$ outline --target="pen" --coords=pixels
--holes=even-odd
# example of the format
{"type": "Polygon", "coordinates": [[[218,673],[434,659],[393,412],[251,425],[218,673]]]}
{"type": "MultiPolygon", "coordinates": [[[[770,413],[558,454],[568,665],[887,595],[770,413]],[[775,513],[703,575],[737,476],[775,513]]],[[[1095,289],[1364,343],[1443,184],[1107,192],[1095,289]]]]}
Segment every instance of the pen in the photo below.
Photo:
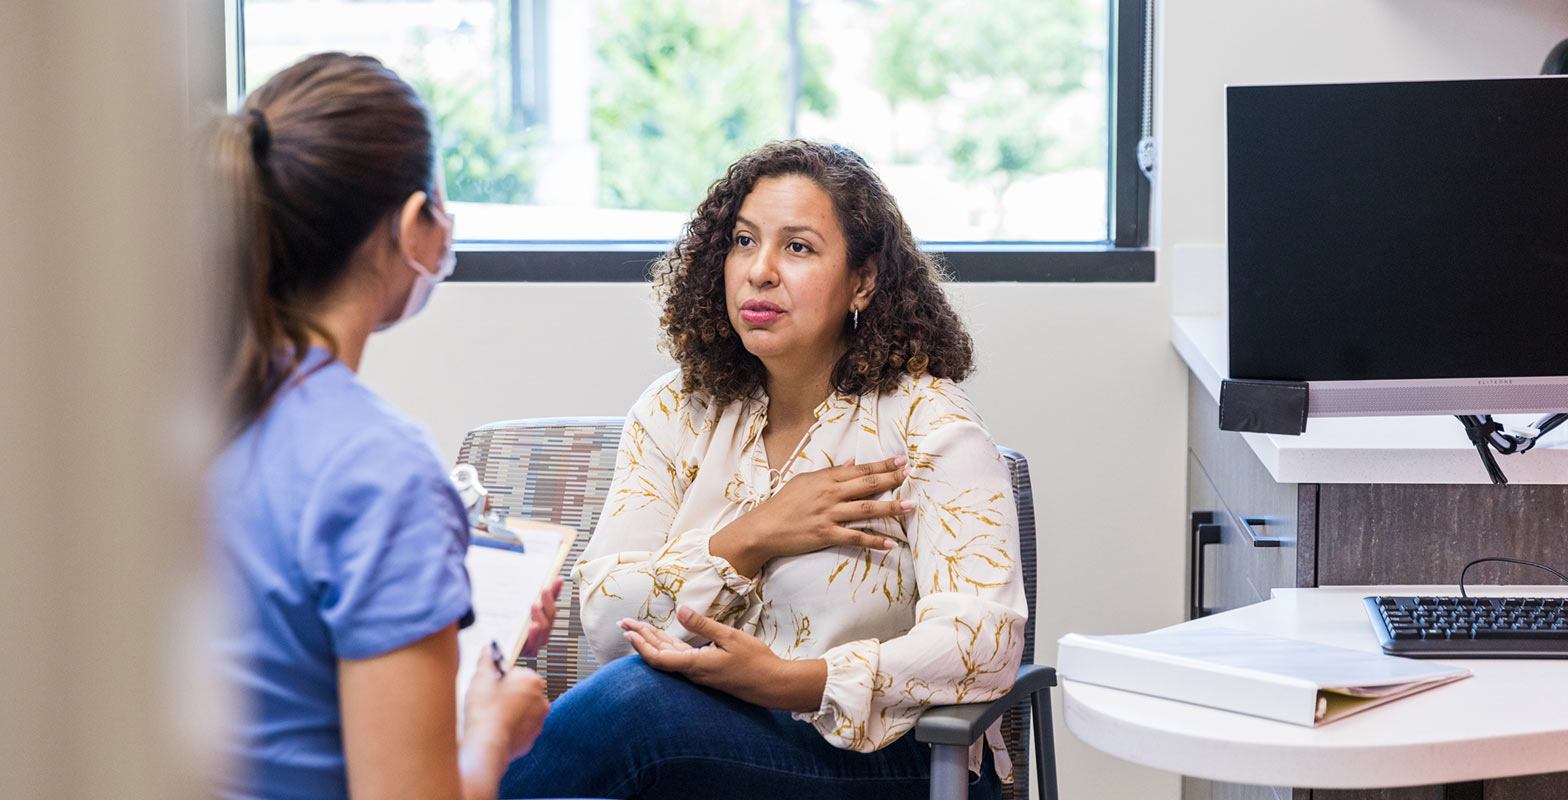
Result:
{"type": "Polygon", "coordinates": [[[504,676],[506,672],[503,661],[503,657],[496,641],[492,639],[490,643],[490,647],[491,657],[496,670],[499,674],[504,676]]]}

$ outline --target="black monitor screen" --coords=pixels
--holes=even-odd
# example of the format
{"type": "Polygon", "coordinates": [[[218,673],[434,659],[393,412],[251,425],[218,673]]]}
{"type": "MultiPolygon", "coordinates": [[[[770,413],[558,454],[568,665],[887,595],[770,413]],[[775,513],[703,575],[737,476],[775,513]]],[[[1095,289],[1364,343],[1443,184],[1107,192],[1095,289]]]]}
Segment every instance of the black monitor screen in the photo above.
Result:
{"type": "Polygon", "coordinates": [[[1429,82],[1230,87],[1227,95],[1229,308],[1231,377],[1307,381],[1568,376],[1568,77],[1429,82]]]}

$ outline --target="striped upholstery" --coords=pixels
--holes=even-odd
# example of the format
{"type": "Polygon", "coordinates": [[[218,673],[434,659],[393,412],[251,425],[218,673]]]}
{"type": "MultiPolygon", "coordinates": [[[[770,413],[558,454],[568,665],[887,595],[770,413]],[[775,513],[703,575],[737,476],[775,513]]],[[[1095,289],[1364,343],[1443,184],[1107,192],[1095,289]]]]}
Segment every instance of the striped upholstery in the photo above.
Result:
{"type": "MultiPolygon", "coordinates": [[[[553,700],[598,667],[580,625],[577,596],[571,585],[570,570],[588,542],[612,480],[623,419],[618,416],[514,420],[494,423],[469,431],[459,453],[458,462],[472,464],[489,491],[493,509],[505,515],[524,516],[572,526],[578,532],[562,575],[569,581],[562,594],[570,601],[562,605],[549,640],[532,666],[546,679],[548,694],[553,700]]],[[[1023,663],[1033,663],[1036,597],[1035,526],[1032,491],[1026,458],[1016,451],[999,447],[1010,473],[1018,513],[1023,579],[1031,617],[1026,625],[1023,663]]],[[[1018,781],[1003,788],[1004,799],[1028,798],[1028,700],[1008,711],[1002,718],[1003,729],[1018,781]]]]}

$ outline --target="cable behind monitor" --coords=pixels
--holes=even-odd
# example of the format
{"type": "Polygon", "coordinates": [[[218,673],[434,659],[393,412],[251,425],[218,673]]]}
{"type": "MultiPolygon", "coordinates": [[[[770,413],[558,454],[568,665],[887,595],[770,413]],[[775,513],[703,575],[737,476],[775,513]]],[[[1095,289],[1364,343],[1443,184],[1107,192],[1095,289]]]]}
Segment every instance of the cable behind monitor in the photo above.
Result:
{"type": "Polygon", "coordinates": [[[1517,432],[1506,432],[1502,425],[1494,421],[1491,415],[1455,415],[1464,426],[1467,436],[1476,448],[1491,480],[1494,485],[1507,485],[1508,481],[1492,453],[1494,449],[1500,454],[1507,455],[1526,452],[1534,447],[1539,438],[1568,420],[1568,412],[1544,416],[1530,426],[1517,432]]]}

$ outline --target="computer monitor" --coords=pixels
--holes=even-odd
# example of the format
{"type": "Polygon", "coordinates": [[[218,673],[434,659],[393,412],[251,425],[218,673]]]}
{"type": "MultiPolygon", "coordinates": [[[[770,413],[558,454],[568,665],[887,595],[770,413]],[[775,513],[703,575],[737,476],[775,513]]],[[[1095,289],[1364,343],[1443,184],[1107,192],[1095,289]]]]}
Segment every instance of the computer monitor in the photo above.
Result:
{"type": "Polygon", "coordinates": [[[1568,76],[1476,80],[1228,87],[1227,92],[1227,169],[1230,377],[1307,382],[1309,417],[1568,412],[1568,76]]]}

